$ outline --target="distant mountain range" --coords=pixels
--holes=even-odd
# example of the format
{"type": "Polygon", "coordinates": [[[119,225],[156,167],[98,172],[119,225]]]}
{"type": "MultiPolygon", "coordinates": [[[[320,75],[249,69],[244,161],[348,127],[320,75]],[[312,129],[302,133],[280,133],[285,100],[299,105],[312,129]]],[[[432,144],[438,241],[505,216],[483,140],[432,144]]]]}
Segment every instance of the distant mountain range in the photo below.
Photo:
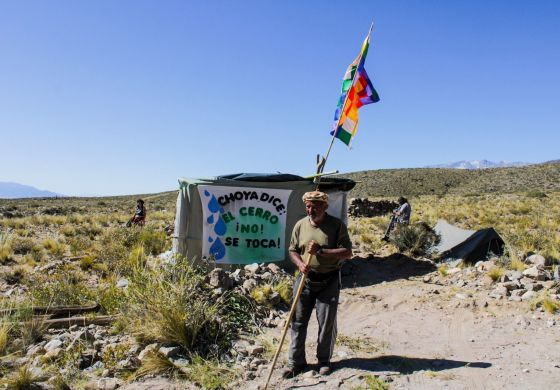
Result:
{"type": "Polygon", "coordinates": [[[63,195],[49,191],[37,189],[37,188],[30,186],[12,182],[0,182],[0,199],[30,198],[51,197],[63,197],[63,195]]]}
{"type": "Polygon", "coordinates": [[[491,168],[514,167],[519,167],[523,166],[532,165],[530,163],[522,162],[508,162],[504,161],[494,162],[487,160],[476,160],[466,161],[462,160],[464,161],[460,161],[448,164],[441,164],[428,166],[425,168],[440,168],[463,169],[482,169],[491,168]]]}

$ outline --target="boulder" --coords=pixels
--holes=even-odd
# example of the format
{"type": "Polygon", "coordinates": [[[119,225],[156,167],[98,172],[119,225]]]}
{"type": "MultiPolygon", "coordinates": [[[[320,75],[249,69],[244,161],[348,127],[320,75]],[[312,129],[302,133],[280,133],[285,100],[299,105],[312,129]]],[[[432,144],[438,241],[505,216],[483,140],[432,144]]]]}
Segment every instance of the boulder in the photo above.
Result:
{"type": "Polygon", "coordinates": [[[530,264],[532,264],[536,266],[540,265],[543,266],[548,266],[552,265],[552,261],[548,259],[547,259],[541,255],[537,254],[534,254],[529,256],[525,259],[525,263],[530,264]]]}
{"type": "Polygon", "coordinates": [[[224,290],[230,290],[233,286],[233,281],[230,277],[229,274],[220,268],[216,268],[210,272],[209,276],[209,285],[216,288],[220,288],[224,290]]]}

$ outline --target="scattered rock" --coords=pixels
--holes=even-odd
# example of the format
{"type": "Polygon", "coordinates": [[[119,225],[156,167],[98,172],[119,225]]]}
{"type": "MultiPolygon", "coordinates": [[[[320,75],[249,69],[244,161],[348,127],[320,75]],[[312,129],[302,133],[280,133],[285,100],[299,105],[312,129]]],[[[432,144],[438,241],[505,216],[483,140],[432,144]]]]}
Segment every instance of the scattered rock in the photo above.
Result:
{"type": "Polygon", "coordinates": [[[552,265],[552,261],[543,257],[543,256],[538,254],[534,254],[530,256],[529,256],[525,259],[525,263],[530,264],[532,264],[536,266],[540,265],[543,266],[548,266],[552,265]]]}

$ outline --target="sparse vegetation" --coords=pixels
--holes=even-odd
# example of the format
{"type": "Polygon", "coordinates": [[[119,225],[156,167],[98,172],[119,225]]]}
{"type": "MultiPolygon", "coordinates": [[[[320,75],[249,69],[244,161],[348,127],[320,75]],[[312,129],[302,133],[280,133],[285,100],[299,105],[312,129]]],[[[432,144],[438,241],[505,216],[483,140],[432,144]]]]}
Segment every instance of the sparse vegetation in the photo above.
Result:
{"type": "Polygon", "coordinates": [[[426,223],[417,223],[412,225],[398,225],[396,229],[391,234],[391,240],[398,250],[416,256],[423,256],[430,255],[430,249],[439,242],[440,238],[426,223]]]}
{"type": "Polygon", "coordinates": [[[547,292],[543,292],[538,295],[530,302],[530,307],[532,311],[540,307],[547,312],[553,314],[560,310],[560,302],[556,300],[551,299],[551,298],[547,292]]]}
{"type": "Polygon", "coordinates": [[[40,375],[29,366],[25,365],[10,373],[7,377],[2,379],[0,382],[2,384],[7,388],[11,390],[32,390],[41,388],[37,383],[45,379],[42,375],[40,375]]]}
{"type": "MultiPolygon", "coordinates": [[[[26,300],[36,305],[64,305],[97,302],[101,304],[100,314],[123,314],[113,332],[135,334],[142,344],[154,342],[167,342],[179,345],[191,364],[183,367],[156,353],[144,360],[137,376],[159,372],[188,379],[206,388],[223,388],[238,375],[224,365],[221,355],[231,347],[230,341],[236,332],[252,325],[257,311],[268,313],[272,299],[290,305],[293,284],[288,280],[279,280],[253,289],[252,298],[231,292],[217,295],[202,283],[203,272],[192,268],[184,261],[162,266],[154,256],[170,247],[170,239],[164,228],[173,222],[175,193],[155,196],[150,208],[149,219],[145,227],[126,229],[122,226],[129,216],[136,197],[93,199],[57,199],[8,201],[0,200],[0,207],[17,202],[17,216],[0,219],[0,263],[10,266],[2,275],[9,286],[22,285],[26,300]],[[127,278],[128,288],[116,287],[120,278],[127,278]]],[[[413,256],[424,256],[429,240],[423,234],[441,217],[460,227],[473,230],[493,226],[509,244],[508,251],[497,262],[497,267],[487,274],[497,281],[507,269],[523,270],[528,266],[522,261],[530,251],[538,253],[559,263],[560,237],[557,233],[560,216],[560,191],[549,186],[535,191],[517,189],[515,193],[482,192],[476,183],[469,187],[469,196],[462,195],[467,185],[460,174],[446,178],[443,171],[437,179],[450,184],[441,194],[420,193],[409,198],[413,207],[411,231],[392,241],[398,246],[388,245],[380,240],[388,222],[388,216],[350,219],[349,230],[355,243],[364,252],[375,253],[383,249],[384,255],[398,249],[413,256]],[[425,231],[413,231],[420,225],[425,231]]],[[[42,339],[44,330],[41,323],[22,312],[17,319],[24,327],[13,326],[17,320],[10,318],[0,323],[0,354],[25,352],[25,346],[42,339]]],[[[64,383],[75,384],[81,347],[77,346],[64,354],[55,364],[65,367],[64,383]]],[[[386,346],[365,338],[356,339],[339,335],[338,343],[357,353],[374,352],[386,346]]],[[[560,306],[554,297],[541,295],[531,303],[532,308],[554,313],[560,311],[560,306]]],[[[118,347],[102,358],[109,368],[125,355],[118,347]]],[[[386,389],[389,385],[374,376],[364,378],[369,389],[386,389]]],[[[18,378],[29,378],[29,371],[14,373],[9,382],[18,378]]],[[[447,265],[442,265],[437,269],[441,276],[447,276],[447,265]]],[[[275,351],[271,341],[271,347],[266,347],[265,357],[275,351]]],[[[408,194],[399,190],[395,195],[408,194]]],[[[352,192],[350,196],[358,196],[359,192],[352,192]]]]}
{"type": "Polygon", "coordinates": [[[498,280],[505,274],[505,270],[504,268],[495,266],[490,269],[487,274],[494,282],[498,280]]]}
{"type": "Polygon", "coordinates": [[[368,375],[363,378],[364,380],[364,385],[362,386],[356,387],[352,389],[354,390],[387,390],[389,389],[389,385],[384,381],[378,377],[373,375],[368,375]]]}

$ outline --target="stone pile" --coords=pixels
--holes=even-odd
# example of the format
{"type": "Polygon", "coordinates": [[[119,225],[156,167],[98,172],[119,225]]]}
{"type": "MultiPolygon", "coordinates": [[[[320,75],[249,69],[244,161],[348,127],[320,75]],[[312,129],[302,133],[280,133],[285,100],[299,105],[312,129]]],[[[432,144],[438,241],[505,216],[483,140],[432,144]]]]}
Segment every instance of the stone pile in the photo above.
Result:
{"type": "Polygon", "coordinates": [[[385,215],[392,212],[399,206],[396,202],[386,200],[376,201],[371,201],[366,198],[355,198],[350,201],[348,209],[348,215],[355,217],[372,217],[385,215]]]}
{"type": "MultiPolygon", "coordinates": [[[[524,302],[533,300],[541,293],[545,293],[548,298],[560,304],[560,280],[557,267],[552,273],[552,262],[539,255],[530,255],[524,261],[527,267],[523,271],[507,270],[495,280],[488,276],[490,272],[500,266],[498,258],[477,262],[474,267],[462,268],[457,267],[445,270],[446,277],[434,273],[424,276],[424,282],[445,285],[450,285],[472,291],[487,291],[489,298],[497,300],[506,300],[516,302],[524,302]]],[[[458,298],[463,298],[459,292],[458,298]]]]}

